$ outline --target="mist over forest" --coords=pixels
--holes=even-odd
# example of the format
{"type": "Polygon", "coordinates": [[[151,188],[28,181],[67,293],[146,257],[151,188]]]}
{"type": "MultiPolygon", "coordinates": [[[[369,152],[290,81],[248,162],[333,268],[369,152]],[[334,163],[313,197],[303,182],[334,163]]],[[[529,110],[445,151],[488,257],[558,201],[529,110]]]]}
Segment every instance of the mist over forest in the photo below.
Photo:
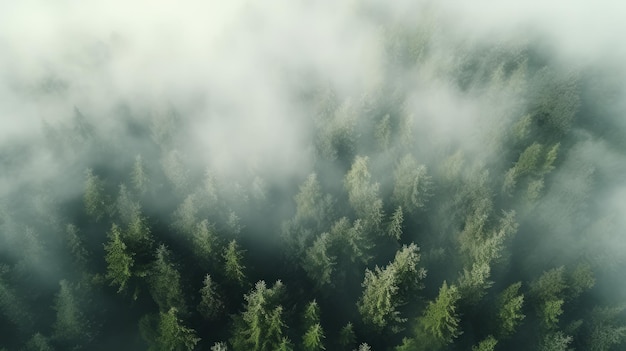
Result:
{"type": "Polygon", "coordinates": [[[419,0],[271,1],[94,2],[27,0],[0,5],[0,351],[101,350],[320,351],[547,350],[626,350],[626,85],[625,6],[617,1],[527,1],[511,4],[481,0],[468,2],[419,0]]]}

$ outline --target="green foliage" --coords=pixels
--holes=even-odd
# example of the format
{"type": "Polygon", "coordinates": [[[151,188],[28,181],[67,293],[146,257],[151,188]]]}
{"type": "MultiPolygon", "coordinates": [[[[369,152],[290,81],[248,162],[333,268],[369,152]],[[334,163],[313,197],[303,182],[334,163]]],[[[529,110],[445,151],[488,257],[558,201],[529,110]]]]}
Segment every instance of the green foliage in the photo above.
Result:
{"type": "Polygon", "coordinates": [[[352,323],[348,322],[340,331],[339,338],[339,344],[344,350],[348,348],[349,348],[356,343],[356,336],[354,331],[354,327],[352,323]]]}
{"type": "Polygon", "coordinates": [[[75,287],[70,284],[66,279],[59,282],[60,289],[56,296],[53,308],[56,312],[56,318],[53,326],[54,334],[54,338],[73,343],[84,341],[88,327],[88,321],[81,308],[76,292],[75,287]]]}
{"type": "Polygon", "coordinates": [[[153,240],[150,228],[148,224],[148,220],[139,213],[131,219],[126,229],[121,232],[122,238],[129,248],[136,254],[152,254],[153,246],[153,240]]]}
{"type": "Polygon", "coordinates": [[[302,344],[302,350],[307,351],[314,351],[325,350],[323,343],[323,339],[325,338],[323,330],[320,324],[316,323],[308,328],[303,337],[302,344]]]}
{"type": "Polygon", "coordinates": [[[465,268],[458,281],[459,287],[459,292],[465,302],[472,304],[478,303],[486,294],[486,290],[492,286],[493,282],[487,279],[491,276],[491,269],[489,265],[485,263],[474,263],[469,271],[465,268]]]}
{"type": "Polygon", "coordinates": [[[192,234],[192,249],[195,256],[198,261],[206,266],[211,262],[215,248],[217,244],[217,238],[213,226],[209,224],[208,220],[203,220],[195,225],[192,234]]]}
{"type": "Polygon", "coordinates": [[[171,261],[170,252],[164,245],[160,245],[156,251],[155,260],[152,265],[148,279],[150,287],[150,293],[153,299],[158,305],[161,311],[168,311],[172,308],[175,308],[177,312],[185,313],[186,308],[181,285],[181,279],[180,274],[171,261]]]}
{"type": "Polygon", "coordinates": [[[518,291],[521,287],[521,282],[517,282],[508,287],[500,293],[497,299],[497,318],[496,320],[499,327],[499,333],[500,337],[507,337],[513,334],[519,324],[525,317],[525,316],[522,312],[524,301],[524,295],[518,291]]]}
{"type": "Polygon", "coordinates": [[[108,212],[109,208],[108,199],[105,194],[105,186],[104,181],[94,174],[92,169],[87,169],[85,174],[86,174],[84,197],[85,208],[87,215],[98,221],[104,217],[108,212]]]}
{"type": "Polygon", "coordinates": [[[420,262],[421,256],[419,252],[419,248],[416,244],[412,243],[409,245],[404,245],[396,253],[393,262],[389,265],[394,268],[395,276],[394,278],[399,288],[399,294],[403,300],[407,300],[411,298],[415,292],[423,287],[421,282],[426,276],[427,271],[423,268],[418,266],[420,262]]]}
{"type": "Polygon", "coordinates": [[[565,281],[565,267],[561,266],[544,272],[539,278],[530,284],[530,292],[532,296],[542,301],[554,300],[559,298],[567,287],[565,281]]]}
{"type": "Polygon", "coordinates": [[[347,218],[343,217],[336,222],[335,222],[331,228],[329,238],[331,240],[332,246],[340,253],[336,256],[343,257],[347,257],[352,262],[360,261],[365,264],[367,264],[371,258],[369,251],[372,246],[370,238],[366,234],[365,229],[361,221],[362,220],[356,220],[351,226],[347,218]]]}
{"type": "Polygon", "coordinates": [[[189,170],[185,166],[180,152],[174,149],[164,154],[161,160],[162,169],[164,174],[174,187],[176,193],[180,196],[187,193],[189,185],[189,170]]]}
{"type": "Polygon", "coordinates": [[[559,321],[559,318],[563,312],[562,305],[563,307],[564,302],[561,298],[557,300],[549,300],[542,302],[539,306],[539,310],[538,312],[541,324],[544,328],[550,330],[555,329],[559,321]]]}
{"type": "Polygon", "coordinates": [[[117,214],[123,224],[126,225],[130,224],[134,219],[140,216],[141,210],[139,203],[134,200],[132,195],[124,184],[121,184],[119,188],[119,193],[115,203],[116,209],[117,214]]]}
{"type": "Polygon", "coordinates": [[[192,329],[185,327],[179,319],[177,315],[178,311],[172,307],[166,312],[160,312],[158,317],[160,317],[157,331],[158,335],[152,346],[149,350],[159,351],[163,350],[180,351],[189,351],[194,349],[196,345],[201,339],[196,336],[196,332],[192,329]]]}
{"type": "MultiPolygon", "coordinates": [[[[426,334],[434,345],[443,345],[452,343],[455,338],[463,333],[459,328],[460,317],[456,310],[458,301],[460,297],[457,287],[453,285],[448,286],[447,282],[444,282],[435,301],[429,301],[423,315],[419,320],[419,326],[426,334]]],[[[421,342],[428,342],[427,339],[421,342]]]]}
{"type": "Polygon", "coordinates": [[[541,172],[542,174],[546,174],[549,173],[555,169],[554,164],[558,156],[558,154],[560,147],[560,143],[556,143],[546,154],[544,163],[542,167],[541,172]]]}
{"type": "Polygon", "coordinates": [[[496,346],[498,342],[493,336],[488,336],[485,340],[481,341],[477,346],[472,346],[472,351],[494,351],[496,346]]]}
{"type": "Polygon", "coordinates": [[[561,332],[554,332],[548,334],[542,339],[538,349],[540,351],[568,351],[573,349],[568,348],[568,345],[572,342],[573,338],[565,335],[561,332]]]}
{"type": "Polygon", "coordinates": [[[134,163],[130,178],[131,183],[134,191],[140,197],[146,194],[150,186],[150,180],[147,172],[145,163],[141,155],[137,155],[134,163]]]}
{"type": "Polygon", "coordinates": [[[369,325],[380,331],[390,324],[398,324],[404,322],[397,309],[400,304],[398,297],[398,288],[395,277],[395,270],[392,266],[381,270],[377,265],[373,271],[365,270],[365,278],[362,284],[364,291],[362,296],[357,303],[358,308],[365,324],[369,325]]]}
{"type": "Polygon", "coordinates": [[[243,264],[243,258],[244,250],[240,250],[236,240],[232,240],[225,249],[222,256],[224,260],[224,271],[227,278],[241,286],[245,285],[246,277],[244,272],[245,268],[243,264]]]}
{"type": "Polygon", "coordinates": [[[183,202],[179,206],[173,215],[173,225],[176,230],[186,235],[191,235],[197,222],[198,211],[197,196],[194,194],[192,194],[187,196],[183,202]]]}
{"type": "Polygon", "coordinates": [[[318,324],[320,320],[320,311],[318,303],[314,300],[306,305],[303,316],[303,324],[305,328],[309,328],[316,324],[318,324]]]}
{"type": "Polygon", "coordinates": [[[222,342],[216,342],[211,348],[210,350],[213,351],[228,351],[228,347],[227,347],[226,343],[222,342]]]}
{"type": "Polygon", "coordinates": [[[586,263],[581,263],[567,276],[567,283],[569,290],[569,299],[577,298],[582,293],[587,290],[591,289],[595,284],[595,278],[592,270],[590,265],[586,263]]]}
{"type": "Polygon", "coordinates": [[[356,137],[355,129],[358,117],[356,108],[350,101],[346,101],[335,109],[334,103],[325,103],[325,107],[319,114],[320,118],[316,119],[317,135],[316,145],[319,155],[330,160],[334,160],[351,155],[355,149],[356,137]]]}
{"type": "Polygon", "coordinates": [[[378,123],[374,132],[376,140],[380,149],[385,150],[389,148],[391,140],[391,136],[392,132],[389,114],[386,114],[378,123]]]}
{"type": "Polygon", "coordinates": [[[322,233],[313,243],[311,247],[307,249],[303,263],[303,267],[312,281],[319,287],[327,285],[331,283],[331,277],[334,270],[335,262],[335,256],[329,256],[330,241],[328,233],[322,233]]]}
{"type": "Polygon", "coordinates": [[[412,155],[408,154],[399,161],[394,170],[394,184],[392,200],[399,206],[409,213],[413,213],[419,209],[424,208],[432,194],[433,182],[424,165],[418,165],[412,155]]]}
{"type": "Polygon", "coordinates": [[[626,325],[622,316],[620,321],[620,316],[626,308],[623,306],[618,307],[595,307],[591,314],[590,329],[588,338],[586,344],[587,349],[591,351],[606,351],[611,350],[613,346],[623,344],[626,339],[626,325]]]}
{"type": "Polygon", "coordinates": [[[351,206],[355,211],[358,217],[364,221],[364,226],[368,229],[377,229],[381,222],[383,214],[382,209],[383,205],[382,201],[379,197],[379,184],[372,182],[368,167],[369,157],[357,156],[352,164],[351,168],[346,175],[344,179],[344,185],[348,193],[349,202],[351,206]]]}
{"type": "Polygon", "coordinates": [[[542,145],[536,142],[526,148],[520,155],[515,165],[515,171],[518,176],[522,176],[533,173],[537,170],[543,149],[542,145]]]}
{"type": "Polygon", "coordinates": [[[35,333],[31,338],[25,345],[25,351],[52,351],[54,350],[50,343],[48,339],[40,333],[35,333]]]}
{"type": "Polygon", "coordinates": [[[201,300],[198,306],[198,311],[207,319],[214,319],[223,311],[224,305],[221,298],[217,292],[216,283],[214,282],[209,274],[204,277],[203,286],[200,291],[201,300]]]}
{"type": "Polygon", "coordinates": [[[0,266],[0,318],[6,321],[17,326],[20,330],[25,331],[32,327],[33,320],[20,297],[15,290],[8,283],[4,276],[9,272],[9,268],[1,263],[0,266]]]}
{"type": "Polygon", "coordinates": [[[578,83],[578,79],[574,74],[566,75],[564,74],[560,75],[553,71],[546,68],[537,74],[539,78],[537,83],[536,96],[537,105],[534,117],[535,121],[543,126],[546,131],[556,136],[561,136],[565,134],[570,130],[576,114],[580,105],[580,100],[578,83]]]}
{"type": "Polygon", "coordinates": [[[288,349],[291,345],[285,335],[285,325],[282,319],[282,308],[279,303],[284,293],[285,288],[281,281],[277,281],[272,288],[268,288],[264,281],[259,281],[251,291],[244,296],[245,301],[244,310],[234,320],[234,326],[231,343],[235,351],[272,351],[278,349],[288,349]]]}
{"type": "Polygon", "coordinates": [[[401,206],[398,206],[396,210],[393,214],[387,232],[389,236],[399,241],[403,232],[402,225],[403,227],[403,211],[401,206]]]}
{"type": "Polygon", "coordinates": [[[421,288],[421,280],[425,277],[426,273],[424,269],[417,267],[420,259],[419,248],[414,244],[402,247],[396,254],[394,261],[383,269],[376,266],[373,272],[366,268],[365,278],[362,284],[364,288],[363,294],[357,303],[357,306],[365,324],[370,326],[379,331],[389,326],[395,331],[399,331],[401,324],[407,320],[401,317],[398,308],[405,303],[408,299],[412,297],[414,292],[421,288]]]}
{"type": "Polygon", "coordinates": [[[119,227],[114,223],[108,235],[109,239],[108,243],[104,245],[105,253],[105,259],[107,263],[107,270],[106,279],[110,280],[110,285],[118,287],[118,293],[125,290],[129,279],[132,277],[132,273],[131,269],[134,264],[133,253],[128,251],[126,244],[122,241],[119,227]]]}
{"type": "Polygon", "coordinates": [[[294,218],[297,223],[304,225],[310,225],[314,228],[319,230],[329,217],[332,205],[332,197],[329,195],[324,196],[322,193],[320,184],[315,173],[308,176],[304,183],[300,186],[298,194],[294,198],[296,205],[296,213],[294,218]]]}
{"type": "Polygon", "coordinates": [[[78,229],[75,225],[69,223],[66,227],[66,232],[67,244],[68,248],[72,254],[75,262],[80,265],[85,265],[89,257],[89,252],[85,248],[78,229]]]}

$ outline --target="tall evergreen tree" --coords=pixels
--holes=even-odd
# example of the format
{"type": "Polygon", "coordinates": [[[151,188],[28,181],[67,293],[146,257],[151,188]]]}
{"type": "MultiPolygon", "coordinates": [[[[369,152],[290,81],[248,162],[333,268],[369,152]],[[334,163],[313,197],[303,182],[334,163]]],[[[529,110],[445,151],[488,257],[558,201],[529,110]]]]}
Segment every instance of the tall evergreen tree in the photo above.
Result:
{"type": "Polygon", "coordinates": [[[106,278],[110,281],[110,285],[118,287],[118,293],[125,290],[128,282],[132,275],[131,269],[134,264],[133,253],[128,251],[126,244],[122,241],[119,227],[117,225],[113,224],[108,236],[109,236],[109,242],[104,245],[105,253],[105,259],[107,263],[107,271],[106,278]]]}
{"type": "Polygon", "coordinates": [[[242,286],[246,283],[245,267],[243,263],[243,256],[244,250],[240,250],[236,240],[232,240],[225,249],[222,256],[224,260],[224,270],[227,278],[232,281],[237,283],[238,285],[242,286]]]}

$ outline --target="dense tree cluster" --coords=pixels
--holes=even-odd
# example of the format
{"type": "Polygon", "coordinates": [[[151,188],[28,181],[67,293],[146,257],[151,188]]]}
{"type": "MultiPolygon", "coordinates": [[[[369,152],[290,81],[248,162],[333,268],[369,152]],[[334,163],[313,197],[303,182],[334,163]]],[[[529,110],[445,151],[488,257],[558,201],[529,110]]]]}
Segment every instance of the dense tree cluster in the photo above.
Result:
{"type": "MultiPolygon", "coordinates": [[[[195,161],[185,137],[191,127],[183,106],[172,106],[153,113],[120,102],[120,121],[113,133],[76,108],[70,125],[44,124],[45,143],[67,170],[58,177],[16,189],[0,201],[0,350],[210,350],[214,351],[427,350],[618,350],[626,347],[626,317],[622,291],[608,293],[626,262],[599,243],[619,224],[617,213],[609,213],[600,196],[621,182],[616,162],[608,166],[586,150],[605,134],[591,88],[599,84],[592,75],[567,73],[532,43],[455,43],[454,54],[436,45],[441,34],[425,19],[422,24],[392,23],[384,16],[365,15],[379,26],[385,50],[380,82],[357,97],[317,80],[294,87],[293,100],[298,100],[312,129],[310,141],[311,163],[304,172],[273,179],[260,167],[243,166],[237,176],[195,161]],[[424,102],[405,79],[419,81],[421,86],[450,85],[463,99],[475,99],[497,118],[480,126],[467,140],[438,138],[427,111],[411,107],[424,102]]],[[[622,163],[626,157],[626,147],[612,138],[600,143],[622,163]]],[[[7,155],[0,149],[0,168],[7,155]]],[[[445,123],[456,123],[453,115],[445,123]]]]}

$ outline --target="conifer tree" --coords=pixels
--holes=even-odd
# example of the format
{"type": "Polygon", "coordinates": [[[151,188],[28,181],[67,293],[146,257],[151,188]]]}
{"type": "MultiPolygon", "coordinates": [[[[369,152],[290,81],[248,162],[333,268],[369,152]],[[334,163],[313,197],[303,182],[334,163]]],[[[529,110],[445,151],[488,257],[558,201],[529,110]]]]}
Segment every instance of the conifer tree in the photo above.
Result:
{"type": "Polygon", "coordinates": [[[356,342],[356,336],[354,331],[354,327],[352,323],[348,322],[340,331],[339,338],[339,344],[343,350],[349,349],[353,348],[352,347],[356,342]]]}
{"type": "Polygon", "coordinates": [[[157,337],[150,350],[159,351],[163,350],[180,351],[189,351],[194,349],[196,345],[201,339],[196,336],[196,332],[192,329],[185,327],[182,322],[178,317],[176,308],[172,307],[166,312],[160,312],[157,333],[157,337]]]}
{"type": "Polygon", "coordinates": [[[108,200],[105,194],[104,182],[96,175],[94,174],[92,169],[86,169],[86,176],[84,198],[85,208],[87,215],[91,217],[96,221],[98,221],[106,215],[108,211],[108,200]]]}
{"type": "Polygon", "coordinates": [[[499,333],[501,337],[506,337],[510,336],[525,317],[522,311],[524,300],[524,295],[518,292],[521,286],[521,282],[518,282],[511,285],[499,294],[497,301],[497,316],[496,320],[499,327],[499,333]]]}
{"type": "Polygon", "coordinates": [[[88,321],[81,308],[78,297],[74,288],[66,279],[59,282],[60,289],[56,296],[53,308],[56,312],[56,318],[53,327],[55,338],[68,343],[80,343],[85,341],[86,334],[88,326],[88,321]]]}
{"type": "Polygon", "coordinates": [[[366,268],[365,278],[362,284],[364,288],[363,295],[358,301],[357,306],[365,324],[372,326],[378,331],[382,331],[387,326],[393,323],[398,324],[404,322],[399,313],[398,308],[400,304],[398,297],[398,288],[396,280],[396,272],[394,267],[390,266],[383,269],[376,266],[373,272],[366,268]]]}
{"type": "Polygon", "coordinates": [[[348,193],[349,203],[355,211],[359,219],[363,220],[365,227],[369,230],[374,230],[378,229],[382,219],[383,214],[382,209],[382,201],[379,197],[379,184],[372,182],[368,167],[369,157],[357,156],[354,161],[351,168],[346,175],[344,179],[344,185],[348,193]]]}
{"type": "Polygon", "coordinates": [[[302,346],[303,351],[316,351],[325,350],[323,343],[323,339],[325,338],[323,330],[320,324],[316,323],[308,328],[303,337],[302,346]]]}
{"type": "Polygon", "coordinates": [[[195,257],[198,261],[206,267],[212,260],[217,240],[213,226],[209,224],[208,220],[206,219],[196,224],[193,230],[192,247],[195,257]]]}
{"type": "Polygon", "coordinates": [[[245,268],[243,264],[243,258],[244,250],[240,250],[236,240],[232,240],[225,249],[222,256],[224,260],[224,270],[227,278],[232,281],[237,283],[238,285],[243,286],[246,281],[246,277],[244,272],[245,268]]]}
{"type": "Polygon", "coordinates": [[[472,346],[472,351],[494,351],[496,346],[498,342],[494,337],[490,335],[486,339],[481,341],[477,346],[472,346]]]}
{"type": "Polygon", "coordinates": [[[244,296],[245,302],[244,309],[239,315],[235,317],[231,343],[235,351],[272,351],[278,349],[291,349],[291,344],[285,334],[285,325],[282,319],[282,308],[280,305],[280,301],[284,293],[285,288],[281,281],[277,281],[272,288],[268,288],[264,281],[259,281],[251,291],[244,296]]]}
{"type": "Polygon", "coordinates": [[[457,303],[460,297],[457,287],[453,285],[448,286],[445,280],[436,299],[429,302],[419,322],[419,327],[425,332],[426,336],[430,338],[430,341],[425,340],[421,342],[432,343],[433,349],[436,344],[442,346],[452,343],[462,332],[459,328],[460,319],[457,310],[457,303]]]}
{"type": "Polygon", "coordinates": [[[148,279],[150,286],[150,293],[156,303],[158,304],[161,311],[169,311],[173,306],[177,312],[186,313],[186,308],[181,285],[181,279],[180,274],[171,261],[171,252],[162,244],[156,249],[155,260],[152,265],[148,279]]]}
{"type": "Polygon", "coordinates": [[[402,225],[403,227],[403,213],[402,206],[398,206],[396,210],[395,210],[393,214],[387,231],[389,236],[399,241],[403,232],[402,225]]]}
{"type": "Polygon", "coordinates": [[[331,283],[331,277],[334,270],[335,262],[335,256],[329,256],[330,242],[328,233],[322,233],[313,243],[313,245],[306,251],[303,263],[303,267],[313,282],[319,287],[327,285],[331,283]]]}
{"type": "Polygon", "coordinates": [[[406,154],[397,165],[394,171],[394,177],[393,200],[397,205],[402,207],[407,213],[414,213],[415,211],[424,207],[432,195],[432,179],[428,174],[426,167],[418,164],[411,154],[406,154]]]}
{"type": "Polygon", "coordinates": [[[141,155],[137,155],[134,163],[131,175],[131,181],[132,187],[136,195],[140,198],[146,194],[149,188],[150,184],[150,180],[147,171],[145,163],[141,155]]]}
{"type": "Polygon", "coordinates": [[[110,285],[118,287],[118,293],[124,291],[128,282],[132,275],[131,269],[134,264],[133,253],[128,251],[126,244],[122,241],[119,227],[113,223],[111,230],[108,235],[109,237],[109,242],[104,245],[105,251],[106,252],[105,259],[107,263],[107,271],[106,278],[110,281],[110,285]]]}
{"type": "Polygon", "coordinates": [[[217,292],[216,284],[208,273],[203,282],[203,286],[200,291],[201,300],[198,306],[198,310],[205,318],[209,319],[213,319],[218,316],[221,312],[223,310],[224,306],[217,292]]]}

